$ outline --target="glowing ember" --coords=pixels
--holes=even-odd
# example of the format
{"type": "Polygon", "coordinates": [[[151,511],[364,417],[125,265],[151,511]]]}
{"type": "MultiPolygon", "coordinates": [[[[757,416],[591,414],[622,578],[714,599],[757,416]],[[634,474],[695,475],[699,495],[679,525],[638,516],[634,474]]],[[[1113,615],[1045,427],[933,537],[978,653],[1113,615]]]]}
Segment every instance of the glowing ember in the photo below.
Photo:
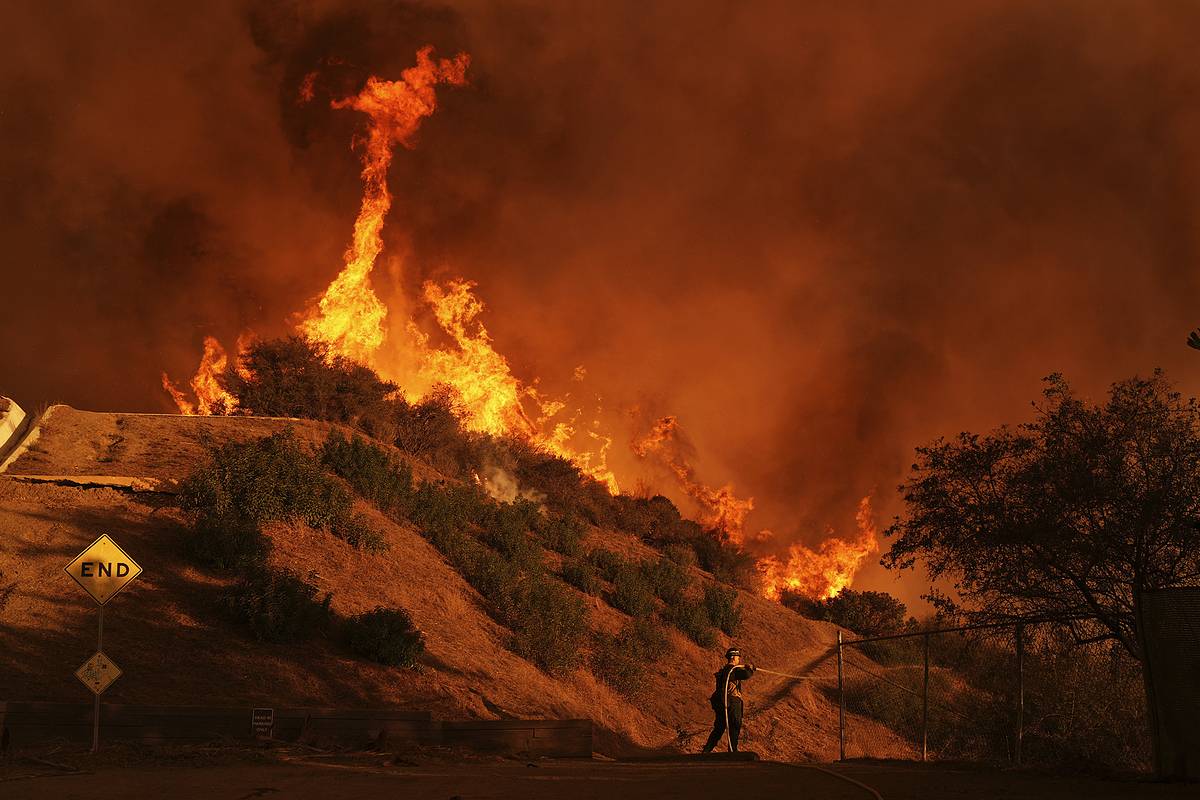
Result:
{"type": "Polygon", "coordinates": [[[856,517],[858,536],[853,542],[829,537],[815,551],[803,545],[794,545],[789,548],[787,562],[783,563],[778,557],[770,556],[759,560],[757,566],[761,576],[764,597],[777,601],[784,590],[793,591],[817,600],[832,598],[850,584],[862,560],[879,549],[878,532],[869,495],[861,499],[856,517]]]}
{"type": "Polygon", "coordinates": [[[641,458],[656,456],[673,474],[678,484],[685,494],[696,502],[701,511],[701,523],[726,534],[733,543],[740,544],[744,541],[746,517],[754,507],[753,498],[739,498],[734,493],[731,485],[713,489],[697,480],[694,469],[686,457],[685,446],[681,440],[678,423],[675,417],[668,416],[660,419],[646,436],[632,443],[632,451],[641,458]]]}
{"type": "MultiPolygon", "coordinates": [[[[181,414],[188,415],[211,415],[215,413],[229,413],[237,407],[237,400],[220,386],[217,377],[226,372],[228,361],[227,353],[216,338],[209,336],[204,338],[204,351],[197,371],[190,384],[196,399],[195,403],[191,402],[179,388],[175,386],[166,373],[162,373],[162,386],[170,394],[181,414]]],[[[239,353],[244,340],[239,337],[239,353]]]]}

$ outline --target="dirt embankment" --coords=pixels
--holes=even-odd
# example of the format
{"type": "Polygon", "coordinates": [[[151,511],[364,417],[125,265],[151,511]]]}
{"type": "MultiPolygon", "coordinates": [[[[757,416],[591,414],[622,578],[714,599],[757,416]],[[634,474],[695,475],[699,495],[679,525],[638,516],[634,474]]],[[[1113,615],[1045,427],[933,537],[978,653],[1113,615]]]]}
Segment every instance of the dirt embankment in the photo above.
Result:
{"type": "MultiPolygon", "coordinates": [[[[272,560],[307,575],[323,591],[332,592],[334,610],[349,616],[381,605],[406,607],[427,638],[427,652],[419,670],[392,670],[354,658],[334,642],[320,639],[294,646],[258,643],[217,611],[215,599],[232,577],[196,569],[181,555],[185,521],[177,510],[161,506],[162,495],[95,483],[63,486],[63,479],[82,476],[149,479],[167,487],[204,462],[210,444],[259,437],[290,426],[303,441],[319,445],[332,426],[312,421],[91,413],[58,406],[42,424],[37,441],[0,476],[0,699],[85,701],[89,695],[72,673],[94,651],[97,609],[61,568],[100,533],[112,535],[145,569],[139,580],[107,606],[104,648],[125,673],[104,697],[111,702],[180,704],[382,706],[429,710],[444,718],[589,717],[597,724],[597,747],[613,755],[647,749],[699,749],[711,721],[707,702],[712,675],[729,640],[722,635],[713,650],[702,650],[676,631],[670,633],[671,653],[644,671],[644,699],[634,704],[583,669],[563,679],[552,678],[506,649],[509,632],[489,617],[480,597],[421,535],[360,503],[391,548],[371,555],[305,526],[271,525],[267,531],[275,545],[272,560]]],[[[788,760],[836,757],[837,708],[829,692],[835,627],[802,618],[779,605],[742,592],[745,624],[736,641],[753,661],[781,672],[824,677],[824,681],[800,681],[760,674],[750,686],[745,745],[768,757],[788,760]]],[[[886,730],[860,719],[855,730],[871,730],[868,755],[900,755],[909,747],[886,730]]],[[[634,556],[654,553],[631,536],[593,529],[589,541],[634,556]]],[[[593,627],[616,630],[626,617],[600,600],[588,597],[593,627]]],[[[428,465],[413,461],[417,478],[439,477],[428,465]]]]}

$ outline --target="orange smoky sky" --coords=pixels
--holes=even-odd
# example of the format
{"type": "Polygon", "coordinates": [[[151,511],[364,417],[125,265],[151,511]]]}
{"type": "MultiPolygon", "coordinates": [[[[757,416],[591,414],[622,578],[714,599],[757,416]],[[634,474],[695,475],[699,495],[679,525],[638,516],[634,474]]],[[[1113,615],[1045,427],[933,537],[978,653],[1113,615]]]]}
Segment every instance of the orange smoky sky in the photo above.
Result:
{"type": "MultiPolygon", "coordinates": [[[[470,54],[469,86],[439,93],[439,109],[393,161],[388,179],[394,197],[373,282],[386,303],[419,296],[422,281],[462,276],[477,282],[488,330],[521,379],[593,400],[629,438],[666,414],[677,417],[699,479],[755,497],[749,527],[773,529],[780,544],[851,531],[860,498],[872,491],[882,520],[900,511],[895,491],[917,446],[935,437],[1027,418],[1042,376],[1059,370],[1092,397],[1114,380],[1161,366],[1188,393],[1200,387],[1200,356],[1182,343],[1199,321],[1196,211],[1200,174],[1200,62],[1193,56],[1200,6],[1135,2],[932,2],[911,4],[762,2],[306,3],[17,3],[6,9],[0,72],[0,390],[30,408],[54,401],[90,409],[172,411],[158,375],[190,375],[207,334],[231,345],[240,331],[282,335],[338,272],[361,197],[360,162],[350,146],[363,120],[329,105],[360,90],[369,74],[395,79],[422,45],[470,54]]],[[[665,473],[630,453],[627,439],[612,449],[623,484],[666,488],[689,511],[665,473]]],[[[920,579],[897,584],[873,564],[854,585],[917,597],[920,579]]]]}

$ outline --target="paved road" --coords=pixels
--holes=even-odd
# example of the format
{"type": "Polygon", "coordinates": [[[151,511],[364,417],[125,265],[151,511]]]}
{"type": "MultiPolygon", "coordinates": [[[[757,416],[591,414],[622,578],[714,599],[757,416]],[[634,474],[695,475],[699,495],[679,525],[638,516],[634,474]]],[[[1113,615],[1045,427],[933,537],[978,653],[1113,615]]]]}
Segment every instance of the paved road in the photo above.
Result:
{"type": "Polygon", "coordinates": [[[432,800],[514,798],[525,800],[693,800],[712,797],[826,800],[870,800],[870,796],[857,787],[816,771],[772,763],[721,764],[717,765],[666,763],[636,764],[578,761],[539,762],[531,767],[519,762],[501,764],[424,766],[415,768],[301,764],[245,764],[203,767],[140,767],[100,769],[93,773],[0,782],[0,795],[9,800],[72,800],[149,800],[162,797],[171,800],[301,800],[335,798],[362,800],[413,798],[432,800]]]}
{"type": "MultiPolygon", "coordinates": [[[[16,779],[10,768],[0,785],[0,796],[8,800],[249,800],[296,800],[414,798],[433,800],[677,800],[730,797],[745,800],[873,800],[871,792],[813,768],[775,763],[639,763],[559,760],[537,762],[533,766],[518,762],[385,766],[380,763],[241,763],[206,766],[185,765],[97,767],[94,772],[16,779]]],[[[1008,800],[1060,800],[1065,797],[1086,797],[1090,800],[1179,800],[1196,797],[1195,787],[1086,779],[943,765],[837,764],[832,769],[876,788],[885,800],[971,800],[997,798],[1008,800]]]]}

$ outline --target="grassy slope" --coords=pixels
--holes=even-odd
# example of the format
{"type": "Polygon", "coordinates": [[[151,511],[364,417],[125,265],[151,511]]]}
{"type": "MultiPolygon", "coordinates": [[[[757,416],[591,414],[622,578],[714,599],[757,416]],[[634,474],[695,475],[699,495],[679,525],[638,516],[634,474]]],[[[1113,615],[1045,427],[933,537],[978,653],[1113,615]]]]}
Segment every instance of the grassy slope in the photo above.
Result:
{"type": "MultiPolygon", "coordinates": [[[[558,681],[505,649],[508,632],[488,617],[478,596],[415,529],[389,521],[366,504],[359,503],[391,545],[385,554],[361,553],[330,536],[299,526],[271,525],[275,561],[309,574],[341,614],[355,614],[380,604],[405,606],[426,635],[428,650],[420,671],[395,671],[355,659],[333,642],[317,640],[303,646],[259,644],[215,612],[214,599],[228,579],[196,569],[180,555],[184,520],[174,509],[154,509],[151,495],[20,482],[0,474],[0,598],[13,586],[0,610],[0,699],[87,700],[72,671],[94,650],[96,609],[61,568],[100,532],[112,534],[146,570],[140,579],[107,607],[104,649],[126,673],[105,696],[112,702],[199,704],[349,705],[421,708],[444,717],[589,717],[596,721],[598,748],[612,754],[647,748],[699,748],[711,719],[706,700],[727,636],[706,652],[672,630],[672,654],[647,667],[645,700],[633,704],[584,670],[558,681]]],[[[331,427],[323,423],[252,418],[194,418],[90,413],[57,406],[33,447],[9,469],[8,475],[110,475],[179,479],[205,459],[207,442],[258,437],[290,424],[302,440],[318,445],[331,427]]],[[[822,687],[830,685],[759,675],[749,687],[748,745],[769,758],[835,758],[837,710],[822,687]]],[[[828,652],[836,630],[744,592],[745,623],[737,642],[755,662],[781,672],[830,676],[834,669],[828,652]]],[[[855,720],[852,751],[895,756],[908,747],[874,722],[855,720]]],[[[593,529],[588,541],[631,555],[648,556],[655,552],[629,535],[593,529]]],[[[592,626],[615,631],[625,618],[599,599],[587,598],[592,626]]],[[[413,463],[417,478],[438,478],[426,464],[413,463]]]]}

